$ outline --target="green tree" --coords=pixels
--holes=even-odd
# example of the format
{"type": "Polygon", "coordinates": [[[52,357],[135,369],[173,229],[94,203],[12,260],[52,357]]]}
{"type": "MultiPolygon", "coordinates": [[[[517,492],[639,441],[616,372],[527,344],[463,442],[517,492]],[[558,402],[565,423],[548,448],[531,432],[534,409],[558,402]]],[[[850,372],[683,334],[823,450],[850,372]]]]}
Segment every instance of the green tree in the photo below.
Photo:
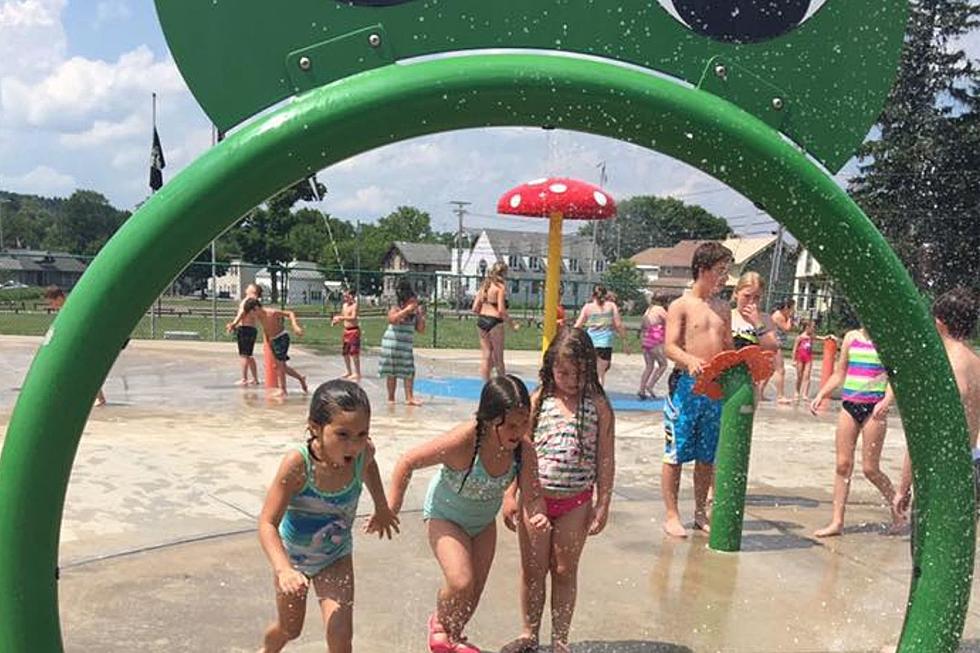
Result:
{"type": "Polygon", "coordinates": [[[852,194],[903,260],[919,287],[936,293],[958,284],[978,285],[975,269],[976,253],[980,248],[980,154],[980,121],[978,117],[977,70],[956,44],[959,38],[980,25],[980,6],[970,0],[910,0],[910,17],[897,81],[878,120],[877,137],[866,143],[858,153],[862,164],[850,187],[852,194]]]}
{"type": "Polygon", "coordinates": [[[272,285],[270,301],[278,301],[281,283],[280,268],[294,258],[289,238],[293,229],[302,224],[309,223],[310,215],[305,213],[299,217],[291,211],[296,202],[313,200],[323,196],[327,189],[314,177],[302,180],[285,189],[268,200],[265,207],[258,207],[249,212],[230,233],[235,245],[245,260],[263,264],[269,268],[272,285]],[[317,193],[313,191],[312,185],[316,185],[317,193]]]}
{"type": "Polygon", "coordinates": [[[94,191],[86,190],[77,190],[64,202],[63,211],[55,215],[44,237],[44,246],[50,249],[60,249],[76,254],[95,255],[128,217],[130,213],[114,208],[104,196],[94,191]]]}
{"type": "Polygon", "coordinates": [[[597,228],[597,244],[605,257],[612,260],[629,257],[650,247],[670,247],[684,239],[722,239],[731,234],[731,229],[725,220],[714,215],[699,206],[688,205],[674,198],[661,198],[653,196],[637,196],[619,203],[615,221],[589,223],[579,231],[585,235],[592,235],[592,229],[597,228]]]}
{"type": "Polygon", "coordinates": [[[615,293],[621,304],[632,303],[635,310],[641,307],[643,296],[643,290],[647,284],[645,276],[630,259],[622,259],[610,264],[600,279],[607,289],[615,293]]]}
{"type": "Polygon", "coordinates": [[[435,242],[429,214],[414,207],[406,206],[400,206],[393,212],[378,221],[378,229],[391,241],[403,241],[419,243],[426,242],[435,242]]]}

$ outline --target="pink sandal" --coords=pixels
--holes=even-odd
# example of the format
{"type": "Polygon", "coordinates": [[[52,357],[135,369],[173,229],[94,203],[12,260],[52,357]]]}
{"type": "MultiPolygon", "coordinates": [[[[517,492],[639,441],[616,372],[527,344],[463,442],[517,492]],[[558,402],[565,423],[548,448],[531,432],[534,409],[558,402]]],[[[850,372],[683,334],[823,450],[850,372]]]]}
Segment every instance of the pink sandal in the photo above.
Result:
{"type": "Polygon", "coordinates": [[[445,631],[441,624],[437,619],[436,612],[430,615],[428,622],[428,645],[430,653],[455,653],[455,647],[449,642],[447,636],[446,641],[437,641],[434,635],[441,634],[445,635],[445,631]]]}

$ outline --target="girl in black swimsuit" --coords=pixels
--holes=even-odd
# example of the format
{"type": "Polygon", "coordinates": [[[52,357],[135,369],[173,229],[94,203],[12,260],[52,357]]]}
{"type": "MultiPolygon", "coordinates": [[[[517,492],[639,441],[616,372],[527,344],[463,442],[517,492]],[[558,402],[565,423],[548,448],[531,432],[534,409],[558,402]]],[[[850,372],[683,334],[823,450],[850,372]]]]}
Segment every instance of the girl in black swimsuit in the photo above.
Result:
{"type": "Polygon", "coordinates": [[[506,276],[508,268],[504,263],[499,262],[492,266],[474,300],[472,311],[478,315],[477,323],[481,349],[480,373],[483,380],[487,382],[490,378],[495,368],[498,375],[505,375],[504,358],[504,340],[503,323],[510,321],[507,311],[506,292],[506,276]]]}

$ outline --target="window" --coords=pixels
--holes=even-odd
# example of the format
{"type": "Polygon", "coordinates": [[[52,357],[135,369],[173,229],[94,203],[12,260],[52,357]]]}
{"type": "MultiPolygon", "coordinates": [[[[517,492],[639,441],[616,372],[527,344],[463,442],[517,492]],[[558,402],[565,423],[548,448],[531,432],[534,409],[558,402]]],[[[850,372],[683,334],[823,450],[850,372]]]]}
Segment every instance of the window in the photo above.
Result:
{"type": "Polygon", "coordinates": [[[579,259],[575,258],[569,258],[567,261],[568,270],[572,273],[578,273],[581,271],[580,267],[580,263],[579,259]]]}
{"type": "Polygon", "coordinates": [[[486,276],[488,265],[485,259],[481,259],[478,266],[479,271],[479,275],[482,277],[486,276]]]}
{"type": "Polygon", "coordinates": [[[519,280],[511,280],[510,294],[520,294],[520,288],[521,284],[519,280]]]}
{"type": "Polygon", "coordinates": [[[521,263],[521,256],[512,254],[508,256],[507,261],[508,267],[515,270],[520,269],[521,263]]]}
{"type": "Polygon", "coordinates": [[[600,273],[605,271],[606,267],[606,260],[595,260],[593,263],[594,268],[594,272],[598,272],[600,273]]]}
{"type": "Polygon", "coordinates": [[[540,257],[534,256],[530,256],[528,262],[528,269],[532,271],[541,271],[541,261],[540,257]]]}
{"type": "Polygon", "coordinates": [[[540,294],[541,290],[542,283],[536,280],[531,282],[531,294],[535,295],[540,294]]]}

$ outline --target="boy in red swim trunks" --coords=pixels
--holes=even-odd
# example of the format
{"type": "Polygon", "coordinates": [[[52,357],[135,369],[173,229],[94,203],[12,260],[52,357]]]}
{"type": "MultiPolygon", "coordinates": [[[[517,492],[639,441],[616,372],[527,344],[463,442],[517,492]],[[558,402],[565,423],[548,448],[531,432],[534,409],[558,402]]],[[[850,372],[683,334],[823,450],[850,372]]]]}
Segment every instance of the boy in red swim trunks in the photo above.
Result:
{"type": "Polygon", "coordinates": [[[347,372],[342,378],[350,379],[355,382],[359,382],[361,378],[360,361],[361,339],[361,330],[359,324],[359,309],[356,295],[349,289],[345,289],[343,297],[343,305],[340,313],[332,318],[332,326],[343,322],[344,329],[342,340],[342,352],[347,372]]]}

